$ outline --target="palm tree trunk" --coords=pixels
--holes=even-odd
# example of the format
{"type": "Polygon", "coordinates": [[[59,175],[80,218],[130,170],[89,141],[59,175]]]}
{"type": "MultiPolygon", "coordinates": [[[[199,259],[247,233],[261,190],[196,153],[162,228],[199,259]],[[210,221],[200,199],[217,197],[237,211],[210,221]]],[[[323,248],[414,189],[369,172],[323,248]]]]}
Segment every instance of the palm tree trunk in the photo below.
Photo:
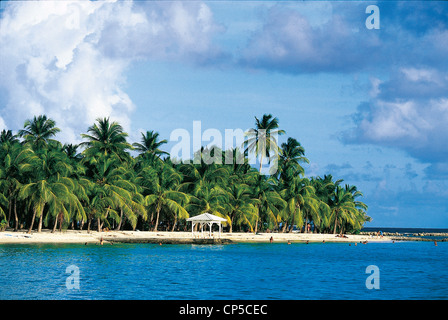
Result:
{"type": "Polygon", "coordinates": [[[120,230],[122,224],[123,218],[123,211],[121,207],[120,212],[120,221],[116,228],[114,229],[116,230],[120,230]]]}
{"type": "Polygon", "coordinates": [[[10,199],[8,205],[8,212],[7,225],[9,228],[10,217],[11,219],[12,207],[12,203],[11,194],[9,198],[10,199]]]}
{"type": "Polygon", "coordinates": [[[43,219],[42,214],[39,218],[38,226],[37,231],[38,232],[40,233],[42,230],[42,223],[43,219]]]}
{"type": "Polygon", "coordinates": [[[154,212],[155,211],[151,210],[151,216],[149,220],[150,222],[150,224],[152,224],[154,216],[154,212]]]}
{"type": "Polygon", "coordinates": [[[281,233],[284,233],[286,229],[287,225],[287,221],[285,219],[284,224],[282,227],[282,229],[281,233]]]}
{"type": "Polygon", "coordinates": [[[31,221],[31,223],[29,229],[27,233],[30,234],[32,230],[34,223],[34,222],[36,215],[36,209],[33,209],[33,215],[31,221]]]}
{"type": "MultiPolygon", "coordinates": [[[[99,226],[99,230],[97,231],[101,232],[104,222],[104,221],[101,223],[100,222],[100,218],[98,218],[98,222],[100,223],[99,226]]],[[[104,219],[105,221],[107,219],[108,215],[109,212],[111,207],[109,206],[106,212],[106,214],[104,219]]]]}
{"type": "Polygon", "coordinates": [[[292,232],[295,220],[295,216],[293,215],[291,223],[288,230],[288,233],[291,233],[292,232]]]}
{"type": "Polygon", "coordinates": [[[19,222],[17,212],[17,205],[16,201],[17,202],[16,198],[14,198],[14,210],[15,226],[14,231],[18,231],[19,227],[19,222]]]}
{"type": "Polygon", "coordinates": [[[175,227],[177,223],[177,214],[175,214],[175,218],[172,229],[171,228],[171,232],[174,232],[175,227]]]}
{"type": "Polygon", "coordinates": [[[159,220],[160,208],[157,209],[156,221],[153,231],[157,231],[158,226],[159,222],[159,220]]]}
{"type": "Polygon", "coordinates": [[[41,232],[42,228],[43,215],[44,207],[43,207],[41,211],[41,213],[39,219],[38,229],[37,232],[41,232]]]}
{"type": "Polygon", "coordinates": [[[308,233],[308,228],[307,223],[308,225],[307,221],[307,217],[305,217],[304,226],[304,233],[308,233]]]}
{"type": "Polygon", "coordinates": [[[58,217],[59,214],[58,214],[55,219],[54,225],[52,231],[53,234],[55,232],[57,227],[58,217]]]}
{"type": "Polygon", "coordinates": [[[258,230],[259,215],[257,215],[257,217],[254,230],[254,234],[257,234],[258,230]]]}
{"type": "Polygon", "coordinates": [[[337,219],[338,217],[337,218],[337,213],[336,211],[335,223],[334,227],[333,234],[336,234],[338,221],[337,219]]]}

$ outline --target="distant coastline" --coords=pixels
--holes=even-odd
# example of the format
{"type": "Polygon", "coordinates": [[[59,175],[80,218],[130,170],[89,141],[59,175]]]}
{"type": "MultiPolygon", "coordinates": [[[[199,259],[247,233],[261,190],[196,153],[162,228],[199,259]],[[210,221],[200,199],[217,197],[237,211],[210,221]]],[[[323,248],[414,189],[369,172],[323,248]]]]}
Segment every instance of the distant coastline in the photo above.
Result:
{"type": "Polygon", "coordinates": [[[366,227],[361,229],[361,232],[373,232],[380,231],[392,233],[397,233],[397,232],[402,234],[413,233],[411,234],[418,233],[448,233],[448,228],[433,228],[403,227],[366,227]]]}
{"type": "Polygon", "coordinates": [[[448,228],[405,228],[389,227],[383,228],[369,227],[361,229],[360,234],[363,235],[374,235],[380,232],[385,236],[390,237],[394,241],[433,241],[448,242],[448,228]]]}

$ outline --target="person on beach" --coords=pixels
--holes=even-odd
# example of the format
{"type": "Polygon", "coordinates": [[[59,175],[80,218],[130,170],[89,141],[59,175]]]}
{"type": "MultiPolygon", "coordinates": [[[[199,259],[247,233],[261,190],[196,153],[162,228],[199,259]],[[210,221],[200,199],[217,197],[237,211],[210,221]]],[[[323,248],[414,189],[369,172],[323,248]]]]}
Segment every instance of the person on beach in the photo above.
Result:
{"type": "Polygon", "coordinates": [[[100,245],[103,245],[103,238],[101,237],[100,241],[100,245]]]}
{"type": "Polygon", "coordinates": [[[271,244],[273,241],[273,237],[271,235],[270,242],[271,244]]]}

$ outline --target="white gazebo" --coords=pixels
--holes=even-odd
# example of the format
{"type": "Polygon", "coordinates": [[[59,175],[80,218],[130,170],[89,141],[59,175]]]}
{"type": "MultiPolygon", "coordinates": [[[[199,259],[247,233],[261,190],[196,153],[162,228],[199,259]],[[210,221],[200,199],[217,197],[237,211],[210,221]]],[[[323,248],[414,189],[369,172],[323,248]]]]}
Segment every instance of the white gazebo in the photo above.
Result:
{"type": "Polygon", "coordinates": [[[227,220],[218,216],[210,214],[211,213],[204,213],[187,219],[187,221],[191,221],[192,223],[192,235],[194,238],[194,226],[199,223],[201,227],[201,232],[203,236],[203,226],[208,224],[209,228],[209,236],[211,236],[211,230],[214,223],[218,224],[219,230],[219,237],[221,237],[221,233],[222,227],[221,223],[227,221],[227,220]]]}

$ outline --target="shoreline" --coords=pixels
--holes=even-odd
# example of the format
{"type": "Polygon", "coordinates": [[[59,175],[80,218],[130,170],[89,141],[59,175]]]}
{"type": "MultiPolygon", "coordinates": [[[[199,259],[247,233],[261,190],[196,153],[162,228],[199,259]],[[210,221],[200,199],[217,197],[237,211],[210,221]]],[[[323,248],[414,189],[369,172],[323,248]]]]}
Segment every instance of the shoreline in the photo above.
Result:
{"type": "Polygon", "coordinates": [[[354,243],[361,242],[392,242],[394,239],[388,236],[379,237],[370,235],[346,235],[342,238],[334,234],[296,233],[242,233],[238,232],[228,233],[222,233],[220,238],[216,232],[210,236],[208,232],[198,233],[193,237],[191,232],[143,231],[104,231],[104,232],[80,230],[66,230],[61,232],[57,231],[53,233],[49,230],[44,229],[41,233],[33,232],[27,235],[26,231],[6,231],[0,232],[0,244],[16,243],[17,244],[65,244],[71,243],[88,244],[99,244],[102,237],[104,243],[145,243],[168,244],[219,244],[242,243],[270,243],[270,238],[273,237],[273,243],[278,243],[337,242],[354,243]]]}

